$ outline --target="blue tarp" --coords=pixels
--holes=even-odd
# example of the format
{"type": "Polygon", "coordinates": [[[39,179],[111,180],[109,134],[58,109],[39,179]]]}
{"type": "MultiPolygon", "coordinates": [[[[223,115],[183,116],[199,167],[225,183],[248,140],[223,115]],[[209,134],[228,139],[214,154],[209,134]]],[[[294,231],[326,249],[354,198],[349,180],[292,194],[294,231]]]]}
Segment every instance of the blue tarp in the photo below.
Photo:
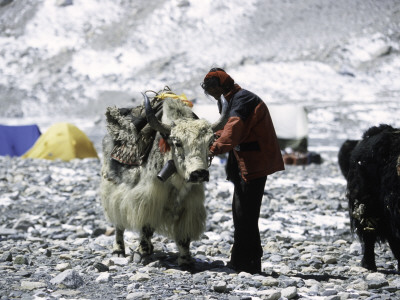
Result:
{"type": "Polygon", "coordinates": [[[4,125],[0,125],[0,155],[5,156],[20,156],[22,155],[33,146],[36,141],[41,134],[39,127],[36,125],[10,126],[4,125]]]}

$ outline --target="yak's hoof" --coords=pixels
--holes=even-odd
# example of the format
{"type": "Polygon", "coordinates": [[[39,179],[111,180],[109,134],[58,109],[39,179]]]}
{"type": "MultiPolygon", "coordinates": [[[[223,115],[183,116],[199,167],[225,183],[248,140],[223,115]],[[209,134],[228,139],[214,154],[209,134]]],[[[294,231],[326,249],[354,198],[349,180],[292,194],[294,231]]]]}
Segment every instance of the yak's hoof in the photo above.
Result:
{"type": "Polygon", "coordinates": [[[141,253],[136,250],[131,249],[131,252],[129,261],[137,264],[142,263],[140,264],[146,265],[152,261],[153,259],[151,255],[145,255],[141,253]]]}
{"type": "Polygon", "coordinates": [[[377,268],[375,263],[373,262],[368,262],[363,259],[362,258],[361,265],[362,267],[367,269],[371,271],[377,271],[377,268]]]}
{"type": "Polygon", "coordinates": [[[112,253],[112,255],[115,255],[119,257],[121,256],[123,257],[127,256],[125,255],[125,251],[119,250],[114,250],[112,253]]]}
{"type": "Polygon", "coordinates": [[[146,244],[144,245],[140,244],[137,249],[136,251],[143,256],[149,256],[153,254],[154,250],[154,246],[151,244],[146,244]]]}
{"type": "Polygon", "coordinates": [[[125,253],[125,247],[124,243],[119,242],[115,242],[113,245],[113,248],[112,255],[117,255],[118,257],[120,256],[124,257],[126,256],[125,253]]]}
{"type": "Polygon", "coordinates": [[[179,267],[188,268],[192,267],[194,264],[194,260],[191,256],[187,255],[185,256],[179,256],[178,259],[178,265],[179,267]]]}
{"type": "Polygon", "coordinates": [[[124,257],[126,256],[125,253],[125,248],[120,246],[119,244],[115,244],[113,248],[112,255],[117,255],[119,258],[120,256],[124,257]]]}

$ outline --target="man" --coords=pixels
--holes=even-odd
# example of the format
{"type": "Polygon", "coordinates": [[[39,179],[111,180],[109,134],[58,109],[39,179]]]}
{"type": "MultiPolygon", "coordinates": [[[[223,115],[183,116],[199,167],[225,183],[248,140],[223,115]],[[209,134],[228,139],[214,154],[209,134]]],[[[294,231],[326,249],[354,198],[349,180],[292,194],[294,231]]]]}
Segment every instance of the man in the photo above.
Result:
{"type": "Polygon", "coordinates": [[[256,95],[251,92],[241,88],[223,69],[213,67],[205,77],[201,85],[206,95],[210,95],[218,101],[218,106],[221,113],[221,95],[225,97],[231,108],[229,118],[223,129],[217,132],[217,138],[210,148],[211,156],[229,152],[229,156],[226,168],[227,179],[234,183],[234,192],[232,206],[234,229],[234,244],[228,266],[237,271],[245,271],[253,274],[261,272],[261,258],[263,253],[258,225],[259,214],[267,176],[278,171],[284,170],[284,164],[273,124],[266,104],[256,95]]]}

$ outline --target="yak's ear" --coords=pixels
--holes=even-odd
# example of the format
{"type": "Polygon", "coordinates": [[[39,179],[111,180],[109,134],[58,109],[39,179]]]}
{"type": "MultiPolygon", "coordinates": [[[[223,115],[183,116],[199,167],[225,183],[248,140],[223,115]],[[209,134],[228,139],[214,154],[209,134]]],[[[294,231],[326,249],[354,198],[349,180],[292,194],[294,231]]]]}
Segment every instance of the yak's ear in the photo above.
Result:
{"type": "Polygon", "coordinates": [[[156,116],[154,111],[151,106],[150,101],[146,94],[142,93],[144,100],[146,115],[147,120],[150,126],[150,127],[164,135],[169,135],[171,131],[171,126],[159,122],[156,116]]]}

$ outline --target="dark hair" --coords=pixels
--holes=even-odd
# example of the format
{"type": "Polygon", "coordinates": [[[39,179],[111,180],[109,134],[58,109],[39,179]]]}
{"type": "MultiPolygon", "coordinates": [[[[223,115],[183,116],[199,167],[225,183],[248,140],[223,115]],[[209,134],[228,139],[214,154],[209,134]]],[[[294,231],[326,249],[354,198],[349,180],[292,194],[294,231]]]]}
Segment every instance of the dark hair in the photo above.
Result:
{"type": "MultiPolygon", "coordinates": [[[[207,91],[214,88],[219,87],[221,87],[222,88],[224,92],[228,92],[233,88],[234,84],[232,83],[226,84],[226,83],[222,86],[218,77],[209,77],[211,78],[207,78],[200,84],[202,88],[203,88],[206,95],[208,95],[207,91]]],[[[221,71],[226,73],[226,71],[224,69],[220,68],[212,68],[208,71],[211,72],[221,71]]]]}
{"type": "Polygon", "coordinates": [[[209,91],[209,90],[220,86],[220,81],[218,77],[209,77],[211,78],[207,78],[200,84],[202,88],[203,88],[206,95],[208,95],[207,91],[209,91]]]}
{"type": "Polygon", "coordinates": [[[211,72],[222,71],[226,73],[226,71],[224,69],[220,68],[216,67],[218,68],[212,68],[208,71],[211,72]]]}

